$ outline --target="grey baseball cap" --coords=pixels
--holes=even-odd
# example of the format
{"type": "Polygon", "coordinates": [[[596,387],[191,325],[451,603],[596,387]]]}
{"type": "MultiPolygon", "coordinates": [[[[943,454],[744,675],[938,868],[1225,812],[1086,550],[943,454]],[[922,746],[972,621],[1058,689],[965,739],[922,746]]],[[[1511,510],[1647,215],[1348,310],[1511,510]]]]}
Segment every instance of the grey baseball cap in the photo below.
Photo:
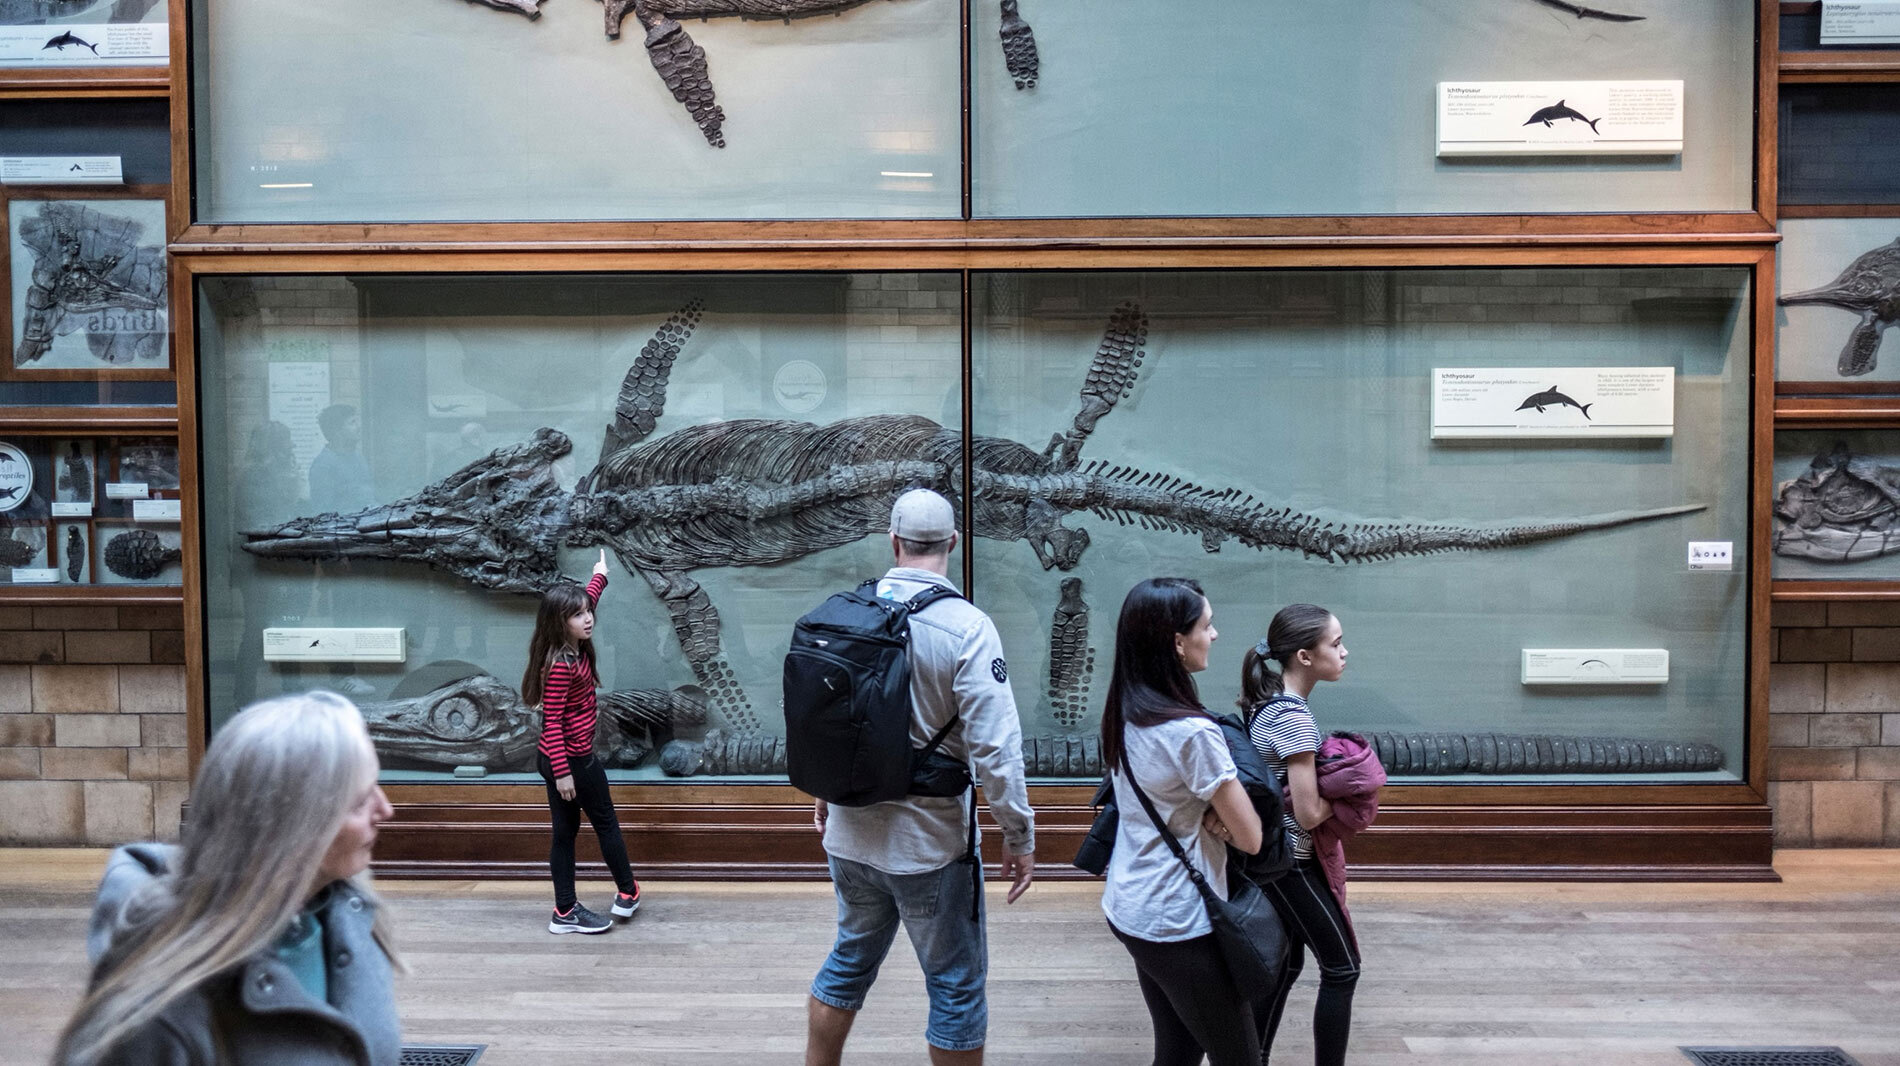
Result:
{"type": "Polygon", "coordinates": [[[956,531],[955,513],[952,506],[946,498],[932,490],[919,488],[910,490],[899,496],[892,507],[890,529],[891,533],[907,540],[923,543],[932,543],[949,539],[956,531]]]}

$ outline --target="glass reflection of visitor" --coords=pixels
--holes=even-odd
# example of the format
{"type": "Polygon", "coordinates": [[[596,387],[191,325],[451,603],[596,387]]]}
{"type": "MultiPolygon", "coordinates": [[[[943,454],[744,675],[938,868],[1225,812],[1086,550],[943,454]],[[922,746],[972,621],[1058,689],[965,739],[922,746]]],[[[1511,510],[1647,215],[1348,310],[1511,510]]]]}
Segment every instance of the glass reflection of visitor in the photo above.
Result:
{"type": "MultiPolygon", "coordinates": [[[[240,529],[266,528],[296,516],[306,508],[302,479],[297,476],[294,438],[288,426],[272,419],[253,428],[240,467],[234,514],[240,529]]],[[[262,632],[267,627],[299,625],[308,603],[308,589],[302,583],[279,580],[272,574],[260,580],[234,583],[240,593],[241,620],[234,681],[234,703],[243,706],[257,697],[258,672],[262,669],[262,632]]],[[[302,671],[296,663],[280,663],[282,684],[293,687],[302,671]]],[[[256,564],[261,570],[276,571],[282,565],[261,560],[256,564]]]]}
{"type": "MultiPolygon", "coordinates": [[[[361,420],[355,406],[338,402],[318,413],[318,424],[326,444],[313,459],[307,473],[311,506],[316,512],[348,514],[368,508],[378,501],[371,471],[361,451],[361,420]]],[[[316,594],[319,613],[327,614],[335,626],[365,625],[364,609],[369,601],[350,579],[350,560],[340,559],[318,565],[316,594]]],[[[346,694],[359,698],[371,694],[375,688],[355,674],[355,666],[345,663],[334,665],[335,685],[346,694]]]]}

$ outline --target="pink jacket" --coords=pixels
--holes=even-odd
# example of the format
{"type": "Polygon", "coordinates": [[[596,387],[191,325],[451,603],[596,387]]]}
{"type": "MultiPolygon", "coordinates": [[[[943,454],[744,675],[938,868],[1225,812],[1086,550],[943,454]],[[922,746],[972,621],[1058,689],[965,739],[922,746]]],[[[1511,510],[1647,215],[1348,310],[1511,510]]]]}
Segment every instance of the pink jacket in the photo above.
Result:
{"type": "Polygon", "coordinates": [[[1323,741],[1316,759],[1317,783],[1320,797],[1331,802],[1331,817],[1313,830],[1315,852],[1357,948],[1346,903],[1346,878],[1345,839],[1360,832],[1374,821],[1378,807],[1377,793],[1388,777],[1371,745],[1356,734],[1334,734],[1323,741]]]}

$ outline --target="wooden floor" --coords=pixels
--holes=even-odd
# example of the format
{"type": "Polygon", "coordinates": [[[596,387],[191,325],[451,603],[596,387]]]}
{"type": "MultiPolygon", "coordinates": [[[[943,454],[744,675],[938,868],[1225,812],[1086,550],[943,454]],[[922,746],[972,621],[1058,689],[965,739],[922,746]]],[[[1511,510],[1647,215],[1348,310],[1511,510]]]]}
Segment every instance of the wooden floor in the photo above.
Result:
{"type": "MultiPolygon", "coordinates": [[[[1867,1066],[1900,1066],[1900,851],[1782,852],[1782,884],[1369,884],[1354,888],[1353,904],[1366,960],[1356,1002],[1351,1061],[1362,1064],[1684,1064],[1677,1045],[1839,1045],[1867,1066]]],[[[834,907],[826,884],[651,883],[636,921],[603,937],[553,937],[544,932],[548,889],[527,883],[384,882],[412,974],[398,983],[407,1040],[488,1043],[482,1066],[728,1064],[788,1066],[802,1061],[805,988],[829,945],[834,907]]],[[[1102,924],[1095,884],[1041,884],[1013,908],[991,894],[990,1063],[1107,1065],[1147,1063],[1149,1029],[1127,958],[1102,924]]],[[[0,849],[0,1062],[41,1063],[83,980],[83,932],[102,852],[0,849]]],[[[913,958],[901,937],[847,1049],[847,1063],[923,1064],[924,994],[913,958]]],[[[1276,1062],[1310,1062],[1309,1018],[1314,978],[1308,968],[1276,1062]]],[[[595,884],[584,897],[604,907],[609,886],[595,884]]]]}

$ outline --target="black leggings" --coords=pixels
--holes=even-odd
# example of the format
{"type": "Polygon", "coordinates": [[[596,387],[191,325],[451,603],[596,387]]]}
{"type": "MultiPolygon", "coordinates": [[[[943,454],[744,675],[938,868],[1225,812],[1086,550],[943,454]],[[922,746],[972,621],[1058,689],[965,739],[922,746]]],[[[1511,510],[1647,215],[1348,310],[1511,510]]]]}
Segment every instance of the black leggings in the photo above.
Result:
{"type": "Polygon", "coordinates": [[[1152,1020],[1155,1047],[1154,1066],[1198,1066],[1205,1055],[1211,1066],[1256,1066],[1261,1053],[1252,1006],[1238,994],[1213,934],[1182,941],[1154,942],[1127,935],[1110,924],[1110,929],[1134,958],[1141,990],[1152,1020]]]}
{"type": "Polygon", "coordinates": [[[549,863],[555,890],[556,910],[566,913],[575,903],[575,844],[583,811],[594,828],[600,850],[620,892],[632,894],[636,887],[605,773],[598,759],[591,755],[569,761],[570,773],[574,780],[575,796],[573,800],[562,800],[555,785],[550,763],[546,756],[537,754],[537,769],[545,781],[552,823],[549,863]]]}
{"type": "Polygon", "coordinates": [[[1291,986],[1302,972],[1305,948],[1310,948],[1319,963],[1321,977],[1314,1014],[1313,1033],[1316,1066],[1336,1066],[1344,1063],[1351,1022],[1351,1006],[1361,963],[1343,917],[1316,859],[1304,858],[1292,871],[1262,887],[1282,920],[1290,945],[1288,961],[1273,997],[1259,1008],[1264,1014],[1261,1063],[1267,1062],[1291,986]]]}

